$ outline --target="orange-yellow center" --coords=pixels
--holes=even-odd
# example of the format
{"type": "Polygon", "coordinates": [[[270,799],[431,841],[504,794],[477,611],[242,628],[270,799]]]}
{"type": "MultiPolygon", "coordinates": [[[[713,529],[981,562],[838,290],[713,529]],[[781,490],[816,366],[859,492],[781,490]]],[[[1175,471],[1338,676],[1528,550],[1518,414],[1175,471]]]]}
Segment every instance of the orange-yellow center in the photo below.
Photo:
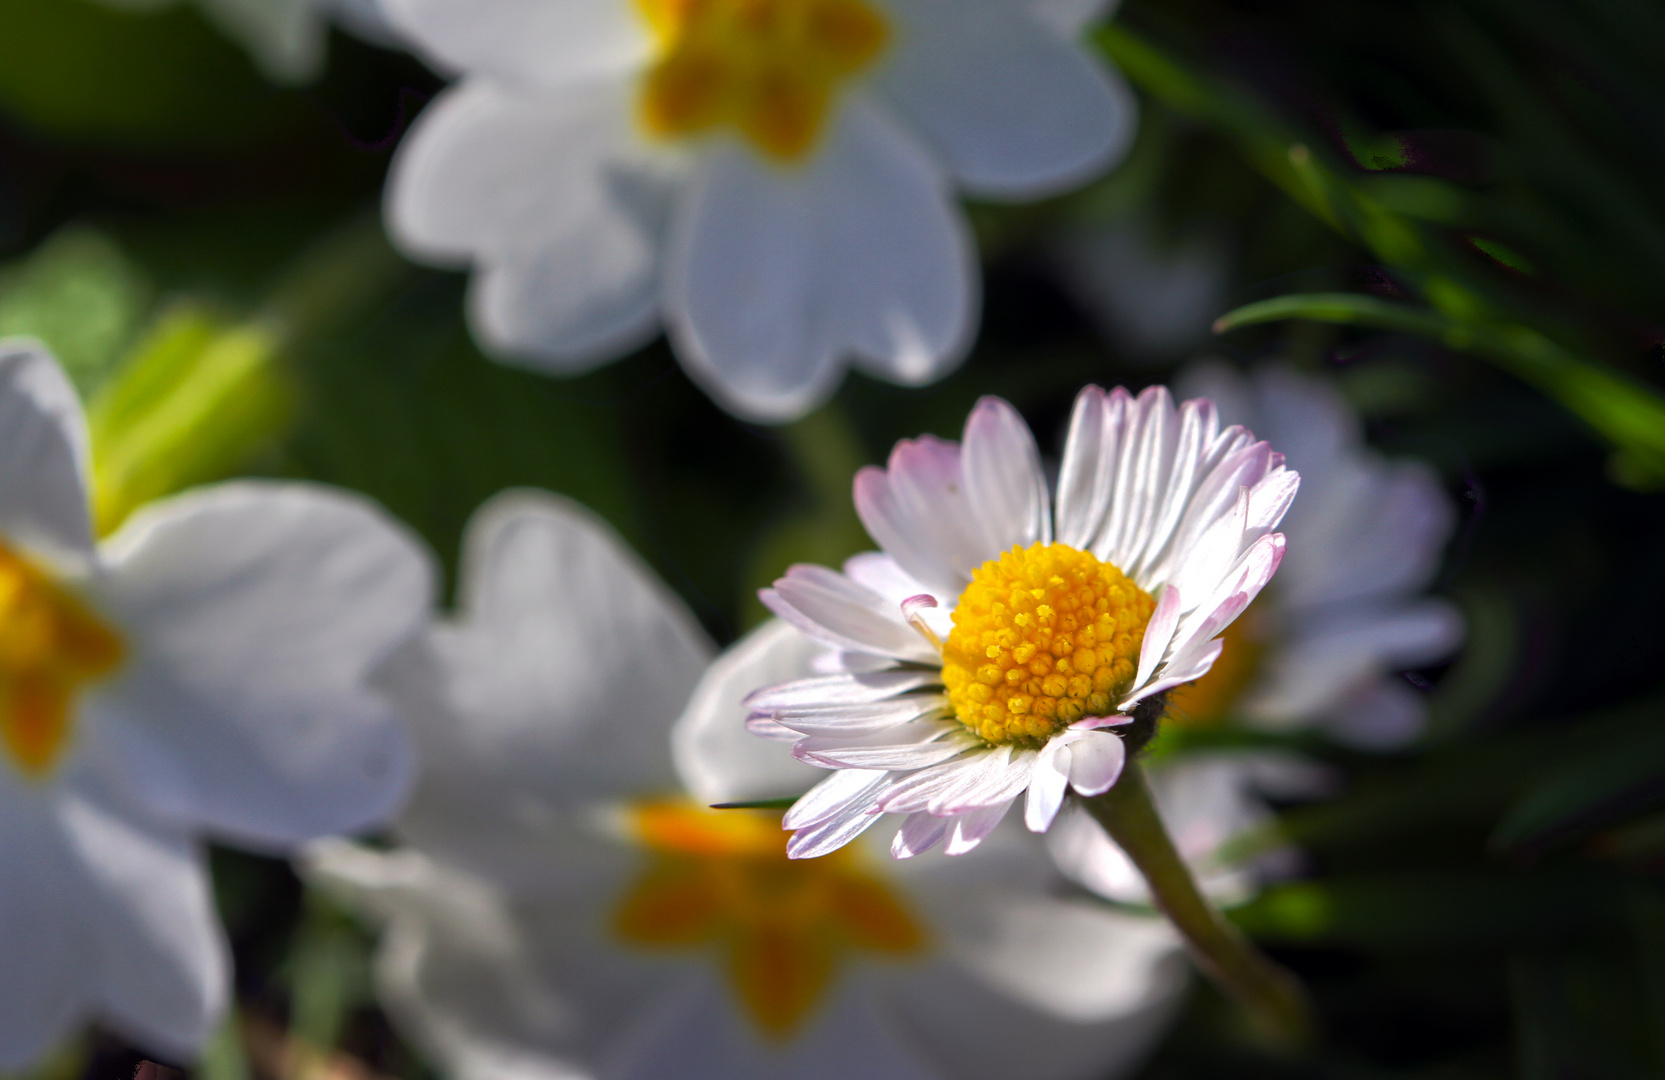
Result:
{"type": "Polygon", "coordinates": [[[813,147],[840,86],[876,61],[890,37],[886,19],[864,0],[636,0],[662,44],[660,56],[647,73],[639,103],[640,120],[650,133],[663,139],[696,135],[728,126],[737,130],[767,156],[782,163],[799,160],[813,147]]]}
{"type": "Polygon", "coordinates": [[[1250,610],[1231,623],[1221,634],[1222,652],[1208,672],[1200,679],[1176,688],[1169,699],[1168,718],[1190,727],[1208,727],[1217,725],[1229,718],[1238,700],[1255,675],[1264,646],[1257,630],[1254,610],[1250,610]]]}
{"type": "Polygon", "coordinates": [[[0,737],[15,766],[26,776],[36,779],[48,773],[68,746],[76,697],[86,683],[108,674],[119,664],[123,653],[120,637],[72,594],[54,582],[48,574],[0,542],[0,737]]]}
{"type": "Polygon", "coordinates": [[[1065,544],[1036,544],[1026,549],[1015,548],[979,567],[953,611],[953,628],[943,650],[942,677],[957,720],[988,742],[1036,745],[1081,717],[1110,714],[1117,694],[1128,687],[1134,677],[1145,628],[1155,607],[1153,598],[1112,565],[1065,544]]]}
{"type": "Polygon", "coordinates": [[[630,812],[634,832],[653,858],[625,895],[614,915],[614,933],[629,944],[660,949],[703,948],[719,954],[741,1007],[765,1036],[782,1039],[796,1030],[831,986],[839,965],[854,950],[901,956],[923,948],[924,934],[907,909],[851,847],[814,860],[787,860],[779,816],[743,810],[713,811],[678,800],[637,803],[630,812]]]}

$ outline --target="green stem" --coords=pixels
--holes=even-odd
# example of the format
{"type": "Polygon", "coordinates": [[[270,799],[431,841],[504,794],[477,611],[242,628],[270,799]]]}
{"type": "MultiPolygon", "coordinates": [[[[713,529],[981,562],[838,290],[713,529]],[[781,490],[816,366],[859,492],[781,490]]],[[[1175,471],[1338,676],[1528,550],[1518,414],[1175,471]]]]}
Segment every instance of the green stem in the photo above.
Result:
{"type": "Polygon", "coordinates": [[[1084,800],[1088,809],[1144,875],[1156,904],[1182,934],[1199,966],[1227,993],[1241,1004],[1266,1036],[1285,1049],[1297,1050],[1311,1044],[1316,1030],[1307,996],[1298,981],[1287,971],[1269,959],[1208,903],[1173,843],[1158,813],[1143,771],[1137,763],[1130,763],[1117,783],[1109,792],[1084,800]]]}

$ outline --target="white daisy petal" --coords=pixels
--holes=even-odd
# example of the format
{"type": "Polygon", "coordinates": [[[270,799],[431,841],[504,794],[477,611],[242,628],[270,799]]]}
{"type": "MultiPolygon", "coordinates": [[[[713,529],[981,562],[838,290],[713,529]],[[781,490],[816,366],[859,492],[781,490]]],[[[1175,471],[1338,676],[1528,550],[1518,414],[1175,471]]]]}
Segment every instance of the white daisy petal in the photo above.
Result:
{"type": "Polygon", "coordinates": [[[788,569],[787,574],[759,596],[770,610],[811,637],[833,647],[889,656],[929,664],[938,658],[935,649],[902,619],[899,607],[890,606],[883,597],[834,571],[801,563],[788,569]]]}
{"type": "Polygon", "coordinates": [[[470,302],[475,327],[490,348],[547,370],[579,372],[649,339],[657,329],[660,239],[669,198],[664,167],[654,163],[629,128],[634,85],[622,80],[538,97],[512,93],[494,84],[471,80],[445,92],[424,112],[400,146],[390,176],[387,204],[388,231],[405,250],[438,263],[477,260],[481,271],[472,284],[470,302]]]}
{"type": "Polygon", "coordinates": [[[1162,589],[1142,640],[1139,661],[1133,685],[1140,688],[1148,681],[1167,652],[1174,635],[1182,611],[1183,597],[1177,585],[1169,584],[1162,589]]]}
{"type": "MultiPolygon", "coordinates": [[[[1000,755],[993,766],[982,771],[964,786],[958,785],[932,800],[926,809],[932,813],[950,816],[958,816],[975,809],[998,805],[1008,805],[1028,788],[1036,763],[1037,753],[1030,749],[1000,755]]],[[[1008,746],[1002,750],[1012,751],[1008,746]]]]}
{"type": "Polygon", "coordinates": [[[960,447],[927,436],[917,440],[901,440],[893,450],[886,468],[867,467],[858,472],[853,486],[856,510],[868,532],[903,571],[935,593],[956,597],[976,567],[999,552],[982,533],[967,496],[960,447]]]}
{"type": "Polygon", "coordinates": [[[998,398],[984,397],[973,410],[965,426],[962,461],[967,499],[994,552],[1052,541],[1052,527],[1046,480],[1033,436],[1024,420],[1010,405],[998,398]]]}
{"type": "Polygon", "coordinates": [[[95,691],[86,706],[113,747],[158,765],[132,793],[170,818],[201,824],[251,843],[286,845],[326,833],[356,829],[383,820],[405,794],[413,766],[409,739],[389,703],[367,685],[371,669],[412,633],[428,611],[434,576],[428,557],[403,529],[363,500],[309,485],[243,482],[226,484],[152,504],[136,513],[106,547],[109,571],[98,583],[98,597],[132,635],[133,654],[120,677],[95,691]]]}
{"type": "Polygon", "coordinates": [[[1011,806],[1011,800],[997,805],[983,807],[953,818],[953,823],[944,846],[945,855],[955,856],[967,853],[976,848],[1000,823],[1011,806]]]}
{"type": "Polygon", "coordinates": [[[924,717],[938,718],[942,715],[943,703],[941,694],[904,696],[867,704],[829,706],[819,709],[789,710],[774,713],[773,718],[777,723],[806,735],[866,735],[886,730],[924,717]]]}
{"type": "Polygon", "coordinates": [[[1062,805],[1068,786],[1070,763],[1070,743],[1059,737],[1052,740],[1039,752],[1030,781],[1025,808],[1025,826],[1032,832],[1043,833],[1048,830],[1062,805]]]}
{"type": "MultiPolygon", "coordinates": [[[[748,719],[747,697],[759,686],[802,674],[822,648],[788,623],[772,619],[743,638],[714,661],[699,682],[670,735],[677,774],[687,789],[698,800],[713,802],[782,797],[810,789],[824,774],[796,760],[785,749],[759,740],[758,736],[792,742],[802,736],[763,717],[748,719]],[[767,734],[763,724],[776,729],[767,734]]],[[[783,687],[836,683],[857,678],[879,679],[891,673],[874,673],[864,676],[839,676],[782,683],[783,687]]],[[[782,695],[782,702],[797,700],[790,692],[782,695]]]]}
{"type": "Polygon", "coordinates": [[[1090,24],[1110,18],[1118,6],[1119,0],[1035,0],[1034,7],[1036,12],[1046,24],[1062,35],[1071,38],[1080,35],[1090,24]]]}
{"type": "Polygon", "coordinates": [[[1114,473],[1126,424],[1125,416],[1133,400],[1121,386],[1108,393],[1093,385],[1081,391],[1075,401],[1060,470],[1057,499],[1057,540],[1079,550],[1089,550],[1101,529],[1114,487],[1114,473]]]}
{"type": "Polygon", "coordinates": [[[388,19],[442,70],[479,72],[507,82],[540,87],[565,86],[607,76],[624,76],[650,57],[653,46],[650,26],[631,4],[612,0],[564,0],[556,4],[535,0],[470,0],[465,5],[445,0],[381,0],[388,19]]]}
{"type": "Polygon", "coordinates": [[[1069,745],[1070,758],[1069,777],[1071,787],[1082,796],[1096,796],[1108,791],[1120,776],[1126,759],[1125,744],[1119,736],[1108,732],[1091,732],[1069,745]]]}
{"type": "Polygon", "coordinates": [[[749,694],[742,702],[746,708],[761,712],[781,712],[804,708],[869,704],[932,685],[938,681],[938,676],[929,671],[909,668],[883,671],[825,676],[768,685],[749,694]]]}
{"type": "Polygon", "coordinates": [[[783,828],[794,830],[817,824],[853,809],[865,811],[876,802],[876,795],[888,774],[885,770],[844,769],[828,776],[795,802],[782,819],[783,828]]]}
{"type": "Polygon", "coordinates": [[[1184,664],[1171,664],[1159,672],[1159,676],[1152,682],[1138,688],[1118,703],[1118,710],[1129,711],[1140,701],[1200,678],[1207,673],[1218,658],[1223,648],[1223,643],[1215,639],[1192,654],[1184,664]]]}
{"type": "Polygon", "coordinates": [[[63,371],[39,343],[26,339],[0,340],[0,453],[8,464],[0,480],[0,532],[7,538],[47,552],[84,560],[92,555],[88,484],[88,448],[85,422],[78,396],[63,371]]]}
{"type": "Polygon", "coordinates": [[[960,363],[976,317],[972,243],[933,160],[887,118],[851,95],[812,161],[789,173],[765,162],[746,147],[724,144],[714,149],[677,209],[666,269],[666,306],[670,332],[688,372],[724,406],[744,417],[775,422],[801,415],[830,395],[846,362],[904,386],[929,383],[960,363]]]}
{"type": "Polygon", "coordinates": [[[795,832],[787,843],[787,856],[793,859],[816,858],[841,848],[877,823],[881,816],[856,809],[846,811],[795,832]]]}
{"type": "Polygon", "coordinates": [[[977,740],[956,723],[917,721],[864,737],[812,737],[801,740],[794,748],[794,754],[802,760],[829,768],[913,770],[943,762],[977,745],[977,740]]]}
{"type": "Polygon", "coordinates": [[[894,836],[890,851],[893,858],[906,859],[928,851],[940,843],[953,823],[951,819],[934,816],[922,810],[909,815],[894,836]]]}
{"type": "Polygon", "coordinates": [[[1031,198],[1073,186],[1120,159],[1131,141],[1137,104],[1123,81],[1023,5],[987,2],[971,7],[945,0],[891,0],[900,38],[922,44],[899,47],[879,78],[882,91],[911,122],[920,128],[966,189],[982,197],[1031,198]]]}

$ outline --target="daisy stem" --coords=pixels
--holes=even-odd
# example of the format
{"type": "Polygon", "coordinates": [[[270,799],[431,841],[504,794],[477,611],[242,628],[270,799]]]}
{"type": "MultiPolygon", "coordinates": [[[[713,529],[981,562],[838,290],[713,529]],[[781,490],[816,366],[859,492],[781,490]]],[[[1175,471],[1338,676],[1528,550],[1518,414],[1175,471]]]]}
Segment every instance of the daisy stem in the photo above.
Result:
{"type": "Polygon", "coordinates": [[[1142,767],[1130,761],[1115,786],[1102,795],[1086,799],[1084,804],[1144,875],[1156,903],[1186,939],[1196,961],[1225,992],[1238,1001],[1267,1036],[1286,1049],[1297,1050],[1311,1043],[1316,1031],[1307,995],[1295,976],[1268,958],[1206,900],[1159,817],[1142,767]]]}

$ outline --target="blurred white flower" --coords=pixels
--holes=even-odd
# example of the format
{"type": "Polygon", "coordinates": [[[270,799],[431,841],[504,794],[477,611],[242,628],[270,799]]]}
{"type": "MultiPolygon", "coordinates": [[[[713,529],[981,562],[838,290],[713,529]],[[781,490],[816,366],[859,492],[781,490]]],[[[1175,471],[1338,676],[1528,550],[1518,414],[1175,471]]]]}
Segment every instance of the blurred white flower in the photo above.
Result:
{"type": "Polygon", "coordinates": [[[1453,505],[1433,471],[1424,462],[1386,459],[1364,444],[1358,418],[1330,383],[1273,366],[1246,378],[1220,363],[1195,366],[1181,381],[1189,392],[1209,395],[1225,417],[1249,425],[1271,438],[1303,476],[1302,496],[1285,524],[1290,554],[1276,584],[1239,625],[1215,674],[1177,697],[1175,703],[1203,724],[1230,714],[1268,731],[1317,725],[1339,740],[1365,748],[1393,748],[1418,738],[1426,721],[1423,699],[1396,672],[1447,658],[1461,642],[1464,624],[1453,603],[1423,594],[1438,569],[1455,520],[1453,505]]]}
{"type": "Polygon", "coordinates": [[[958,363],[972,337],[978,303],[974,244],[952,197],[955,187],[981,198],[1025,199],[1071,187],[1119,158],[1129,142],[1135,104],[1124,83],[1077,42],[1083,28],[1105,5],[1095,0],[488,0],[385,0],[389,17],[436,67],[464,75],[423,113],[396,155],[387,198],[388,228],[403,248],[420,259],[475,266],[470,316],[487,348],[519,363],[561,374],[588,370],[645,342],[664,324],[689,374],[725,407],[743,417],[777,422],[801,415],[833,393],[847,364],[903,385],[928,384],[958,363]]]}
{"type": "Polygon", "coordinates": [[[95,545],[89,523],[86,433],[81,407],[62,370],[40,347],[17,338],[0,344],[0,510],[0,972],[0,1068],[25,1067],[92,1015],[160,1053],[190,1057],[224,1012],[229,988],[227,949],[217,925],[201,848],[202,837],[271,851],[382,820],[405,794],[412,769],[410,746],[390,704],[368,685],[368,671],[419,626],[430,601],[430,566],[404,531],[359,499],[300,484],[238,483],[205,488],[143,507],[108,541],[95,545]]]}
{"type": "Polygon", "coordinates": [[[1078,230],[1062,238],[1056,250],[1065,286],[1102,331],[1136,357],[1166,360],[1208,337],[1213,320],[1223,311],[1231,274],[1230,250],[1220,238],[1205,230],[1194,230],[1165,244],[1151,221],[1141,216],[1131,216],[1078,230]]]}
{"type": "MultiPolygon", "coordinates": [[[[221,32],[242,46],[264,76],[277,84],[298,84],[313,81],[324,68],[329,23],[332,19],[367,40],[380,44],[391,44],[390,30],[380,9],[380,0],[195,0],[204,17],[221,32]]],[[[109,6],[131,10],[150,11],[170,6],[179,0],[101,0],[109,6]]]]}
{"type": "Polygon", "coordinates": [[[794,858],[835,851],[888,812],[908,814],[891,847],[897,857],[909,857],[944,841],[950,855],[969,851],[1000,822],[1015,799],[1027,791],[1026,825],[1045,832],[1070,788],[1083,795],[1098,795],[1113,786],[1124,763],[1123,739],[1105,728],[1128,721],[1138,704],[1206,674],[1222,650],[1218,636],[1269,582],[1283,554],[1284,537],[1273,531],[1294,497],[1300,479],[1271,447],[1240,426],[1220,429],[1213,404],[1202,398],[1175,406],[1164,387],[1138,395],[1089,387],[1077,397],[1063,456],[1054,512],[1034,439],[1018,413],[1000,399],[983,398],[967,420],[963,447],[928,437],[897,444],[886,469],[867,467],[854,480],[857,513],[883,551],[849,559],[842,574],[819,566],[795,565],[761,597],[769,608],[828,649],[822,677],[760,689],[747,700],[757,734],[794,741],[794,755],[833,773],[787,813],[794,858]]]}
{"type": "Polygon", "coordinates": [[[704,808],[706,801],[802,790],[814,772],[746,734],[741,696],[761,681],[805,675],[813,652],[793,629],[771,622],[708,667],[709,647],[688,613],[609,531],[582,509],[551,496],[509,493],[481,509],[464,543],[461,614],[436,626],[389,665],[385,680],[414,718],[424,771],[392,852],[330,840],[311,849],[310,875],[387,922],[377,978],[389,1015],[457,1080],[659,1080],[779,1080],[858,1077],[875,1080],[1100,1080],[1132,1065],[1158,1036],[1185,980],[1181,949],[1165,923],[1050,894],[1058,880],[1041,846],[1020,831],[990,839],[987,860],[924,859],[899,866],[855,848],[818,863],[788,862],[777,814],[704,808]]]}

